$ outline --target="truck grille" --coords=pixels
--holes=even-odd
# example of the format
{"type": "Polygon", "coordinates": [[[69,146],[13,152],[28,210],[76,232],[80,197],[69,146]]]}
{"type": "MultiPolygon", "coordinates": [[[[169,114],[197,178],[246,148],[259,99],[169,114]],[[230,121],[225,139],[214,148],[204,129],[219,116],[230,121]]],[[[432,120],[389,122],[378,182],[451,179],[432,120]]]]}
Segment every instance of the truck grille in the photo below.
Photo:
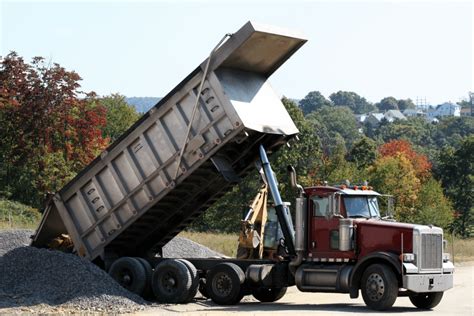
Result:
{"type": "Polygon", "coordinates": [[[421,252],[420,250],[421,257],[421,262],[420,266],[421,270],[427,270],[442,269],[442,235],[436,234],[421,234],[421,252]]]}

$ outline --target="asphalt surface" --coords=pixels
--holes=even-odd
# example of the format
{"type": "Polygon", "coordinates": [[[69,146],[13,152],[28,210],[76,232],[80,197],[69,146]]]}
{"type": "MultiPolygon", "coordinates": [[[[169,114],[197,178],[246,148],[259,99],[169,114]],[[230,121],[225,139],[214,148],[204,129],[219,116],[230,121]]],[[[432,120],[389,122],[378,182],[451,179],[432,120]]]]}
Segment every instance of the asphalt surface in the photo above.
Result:
{"type": "Polygon", "coordinates": [[[347,294],[307,293],[300,292],[294,287],[290,288],[287,293],[280,301],[273,303],[261,303],[248,296],[240,304],[233,306],[219,306],[208,300],[198,298],[195,302],[183,305],[160,305],[137,313],[136,315],[145,315],[185,313],[191,315],[218,315],[229,314],[264,315],[274,314],[283,315],[298,315],[302,314],[321,315],[341,315],[350,314],[361,315],[365,314],[378,315],[392,314],[415,315],[428,315],[432,316],[441,315],[474,315],[474,262],[457,265],[454,277],[454,288],[447,291],[439,305],[432,310],[420,310],[414,307],[407,297],[399,297],[391,309],[383,312],[375,312],[366,308],[361,296],[353,301],[347,294]]]}

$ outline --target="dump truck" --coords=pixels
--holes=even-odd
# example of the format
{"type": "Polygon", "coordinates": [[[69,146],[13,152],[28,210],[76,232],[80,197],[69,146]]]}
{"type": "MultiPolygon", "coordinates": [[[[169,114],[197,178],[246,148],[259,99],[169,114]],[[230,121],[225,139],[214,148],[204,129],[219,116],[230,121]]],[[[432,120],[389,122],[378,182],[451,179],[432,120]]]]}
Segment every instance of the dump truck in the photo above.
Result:
{"type": "MultiPolygon", "coordinates": [[[[234,34],[227,34],[203,62],[116,141],[57,193],[46,206],[42,219],[32,239],[32,245],[38,247],[59,247],[64,244],[76,254],[93,262],[107,271],[121,285],[133,292],[166,303],[186,303],[193,299],[198,291],[218,304],[236,304],[246,295],[251,295],[263,302],[272,302],[282,298],[288,287],[296,285],[300,291],[347,293],[355,299],[361,291],[365,302],[371,309],[382,310],[391,307],[398,296],[407,295],[419,308],[432,308],[438,304],[444,291],[452,287],[454,267],[443,250],[443,231],[438,227],[397,223],[382,219],[377,205],[378,193],[363,187],[324,186],[304,188],[297,184],[294,168],[288,168],[295,194],[294,211],[295,215],[294,226],[290,211],[291,203],[282,202],[277,181],[267,156],[297,136],[298,130],[275,91],[267,79],[307,41],[303,36],[295,32],[248,22],[234,34]],[[261,193],[270,192],[272,212],[263,236],[254,243],[256,256],[245,256],[237,258],[164,258],[162,249],[165,244],[185,228],[247,174],[256,171],[260,173],[265,187],[261,193]],[[262,256],[262,243],[275,250],[272,255],[262,256]]],[[[254,222],[261,222],[262,218],[253,218],[254,222]]]]}

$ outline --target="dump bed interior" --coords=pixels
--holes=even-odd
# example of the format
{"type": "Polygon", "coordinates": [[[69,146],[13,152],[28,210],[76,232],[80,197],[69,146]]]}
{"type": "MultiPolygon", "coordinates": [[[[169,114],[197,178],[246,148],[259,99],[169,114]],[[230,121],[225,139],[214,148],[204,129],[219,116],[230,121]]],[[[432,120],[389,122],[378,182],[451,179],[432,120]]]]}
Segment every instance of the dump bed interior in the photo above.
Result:
{"type": "Polygon", "coordinates": [[[63,233],[71,235],[77,254],[92,260],[103,255],[124,256],[143,256],[159,252],[164,245],[231,188],[243,176],[254,168],[254,163],[258,156],[258,147],[261,143],[269,150],[276,150],[298,132],[280,100],[267,81],[268,77],[306,41],[299,35],[249,22],[225,42],[212,57],[201,95],[198,95],[198,88],[203,76],[206,60],[96,159],[55,195],[53,201],[48,206],[31,244],[44,248],[51,239],[63,233]],[[198,97],[198,116],[192,121],[192,110],[198,97]],[[179,155],[185,140],[187,144],[181,162],[179,155]],[[191,123],[190,135],[186,135],[186,128],[191,123]]]}

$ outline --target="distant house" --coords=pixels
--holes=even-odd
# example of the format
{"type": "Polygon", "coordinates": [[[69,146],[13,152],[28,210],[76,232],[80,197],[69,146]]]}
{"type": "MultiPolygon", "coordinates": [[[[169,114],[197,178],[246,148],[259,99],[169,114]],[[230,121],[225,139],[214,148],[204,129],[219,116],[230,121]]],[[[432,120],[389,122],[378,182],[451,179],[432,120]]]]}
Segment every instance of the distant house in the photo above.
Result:
{"type": "Polygon", "coordinates": [[[406,120],[406,117],[398,110],[389,110],[384,113],[384,117],[388,122],[392,122],[396,120],[406,120]]]}
{"type": "Polygon", "coordinates": [[[436,109],[432,109],[428,110],[427,114],[427,118],[429,119],[442,117],[449,116],[460,116],[461,114],[461,109],[460,105],[448,102],[447,102],[437,106],[436,109]]]}
{"type": "Polygon", "coordinates": [[[384,114],[382,113],[372,113],[368,114],[364,121],[367,125],[368,124],[372,126],[378,126],[384,117],[384,114]]]}
{"type": "Polygon", "coordinates": [[[404,116],[407,117],[423,117],[427,115],[420,109],[405,109],[403,112],[404,116]]]}
{"type": "Polygon", "coordinates": [[[466,108],[461,108],[460,113],[461,116],[473,116],[473,112],[472,114],[471,109],[470,107],[464,107],[466,108]]]}
{"type": "Polygon", "coordinates": [[[358,124],[363,124],[368,116],[368,114],[356,114],[355,117],[358,124]]]}

